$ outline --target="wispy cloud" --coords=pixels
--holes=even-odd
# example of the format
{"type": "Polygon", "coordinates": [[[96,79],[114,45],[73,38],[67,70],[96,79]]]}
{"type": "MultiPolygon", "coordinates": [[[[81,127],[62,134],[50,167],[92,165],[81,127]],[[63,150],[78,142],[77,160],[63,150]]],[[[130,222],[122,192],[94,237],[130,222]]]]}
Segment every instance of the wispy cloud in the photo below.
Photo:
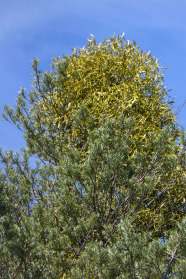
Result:
{"type": "Polygon", "coordinates": [[[136,22],[139,29],[140,28],[157,28],[170,30],[174,31],[177,27],[182,30],[186,30],[186,21],[185,17],[186,1],[182,0],[177,0],[175,6],[175,0],[139,0],[122,0],[124,1],[118,0],[113,1],[109,0],[96,0],[92,1],[78,0],[56,0],[52,1],[46,0],[34,0],[30,1],[24,0],[9,0],[1,2],[0,17],[0,42],[13,36],[16,36],[16,34],[25,30],[31,29],[35,31],[42,29],[47,29],[47,27],[52,22],[58,24],[64,25],[64,28],[68,29],[68,26],[74,17],[78,17],[83,22],[84,20],[84,29],[88,20],[94,21],[101,24],[107,24],[110,29],[118,24],[119,20],[124,26],[132,26],[136,27],[136,22]]]}

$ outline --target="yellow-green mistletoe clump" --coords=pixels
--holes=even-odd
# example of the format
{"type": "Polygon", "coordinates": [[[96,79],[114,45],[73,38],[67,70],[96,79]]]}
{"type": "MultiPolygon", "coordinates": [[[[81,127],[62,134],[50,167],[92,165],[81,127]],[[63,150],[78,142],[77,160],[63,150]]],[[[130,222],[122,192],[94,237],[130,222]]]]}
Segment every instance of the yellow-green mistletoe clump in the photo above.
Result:
{"type": "MultiPolygon", "coordinates": [[[[148,132],[157,131],[166,125],[174,127],[175,122],[171,108],[167,100],[167,91],[163,84],[163,72],[158,63],[157,59],[151,56],[150,52],[146,53],[136,46],[135,42],[126,41],[122,36],[114,37],[97,44],[93,36],[86,46],[78,50],[74,49],[74,53],[70,57],[62,59],[56,59],[53,64],[54,70],[52,74],[52,87],[46,93],[40,102],[40,109],[45,122],[50,114],[53,118],[53,123],[60,130],[61,136],[68,131],[68,143],[81,147],[85,144],[88,131],[99,125],[101,117],[110,118],[114,118],[122,114],[127,117],[134,117],[136,121],[136,131],[134,136],[144,140],[148,132]],[[65,66],[65,73],[61,74],[61,68],[65,66]]],[[[51,73],[46,73],[45,79],[51,77],[51,73]]]]}

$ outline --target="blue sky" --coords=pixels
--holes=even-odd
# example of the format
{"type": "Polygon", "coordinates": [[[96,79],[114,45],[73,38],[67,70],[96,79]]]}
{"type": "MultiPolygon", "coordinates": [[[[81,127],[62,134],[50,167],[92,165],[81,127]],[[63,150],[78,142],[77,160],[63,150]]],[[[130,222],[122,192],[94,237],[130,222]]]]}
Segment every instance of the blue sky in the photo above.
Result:
{"type": "MultiPolygon", "coordinates": [[[[176,107],[182,105],[185,99],[186,85],[186,0],[91,0],[27,0],[0,0],[0,113],[3,113],[3,105],[8,104],[12,106],[15,104],[16,98],[21,87],[25,87],[29,92],[31,85],[31,60],[37,56],[40,60],[40,68],[45,71],[49,69],[52,57],[59,56],[66,54],[71,54],[74,47],[82,47],[87,44],[87,40],[92,33],[98,42],[102,41],[114,34],[121,35],[124,31],[126,39],[136,41],[137,45],[147,52],[150,50],[153,56],[159,58],[160,65],[169,69],[165,72],[165,84],[168,89],[174,89],[169,93],[172,97],[176,96],[175,103],[176,107]]],[[[25,145],[24,140],[21,134],[15,127],[0,119],[0,146],[5,150],[12,149],[17,152],[25,145]]],[[[185,127],[186,111],[184,106],[179,116],[179,123],[185,127]]]]}

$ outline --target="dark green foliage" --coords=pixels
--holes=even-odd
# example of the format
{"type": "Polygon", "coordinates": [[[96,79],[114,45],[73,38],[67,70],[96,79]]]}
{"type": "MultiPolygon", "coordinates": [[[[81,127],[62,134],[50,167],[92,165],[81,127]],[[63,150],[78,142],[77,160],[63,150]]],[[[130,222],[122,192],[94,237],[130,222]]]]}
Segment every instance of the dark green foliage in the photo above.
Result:
{"type": "MultiPolygon", "coordinates": [[[[168,140],[169,136],[167,131],[162,131],[161,138],[154,140],[153,146],[156,156],[149,157],[149,147],[142,146],[145,154],[137,153],[131,156],[129,147],[133,143],[130,138],[133,127],[133,119],[119,119],[123,126],[123,134],[119,133],[114,120],[104,121],[102,126],[89,134],[89,151],[80,165],[81,153],[72,147],[65,151],[66,156],[59,158],[58,164],[47,162],[38,161],[34,167],[29,164],[28,150],[22,150],[22,157],[10,152],[1,155],[6,167],[1,175],[1,202],[4,206],[1,215],[1,273],[3,278],[157,278],[168,278],[166,274],[178,274],[183,279],[185,245],[184,238],[185,226],[183,222],[179,225],[179,229],[168,230],[163,225],[164,211],[160,212],[156,219],[151,222],[154,226],[153,230],[147,227],[147,232],[141,231],[138,215],[144,203],[149,204],[149,193],[156,178],[159,163],[163,174],[163,168],[168,167],[170,163],[165,156],[165,150],[174,150],[174,143],[168,140]],[[151,168],[140,183],[141,172],[147,168],[147,162],[151,164],[151,168]],[[156,235],[156,221],[160,234],[166,237],[166,245],[156,235]],[[162,140],[166,143],[162,146],[162,140]]],[[[173,201],[179,210],[183,210],[183,204],[178,201],[173,201]]],[[[155,205],[151,205],[147,210],[153,211],[155,205]]]]}

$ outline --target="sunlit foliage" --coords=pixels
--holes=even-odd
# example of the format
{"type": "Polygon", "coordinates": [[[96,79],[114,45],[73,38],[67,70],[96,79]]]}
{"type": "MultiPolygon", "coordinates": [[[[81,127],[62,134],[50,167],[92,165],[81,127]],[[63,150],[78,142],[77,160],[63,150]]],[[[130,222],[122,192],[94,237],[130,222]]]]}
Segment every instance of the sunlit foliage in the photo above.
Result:
{"type": "Polygon", "coordinates": [[[98,44],[93,36],[84,49],[74,50],[73,55],[53,59],[51,71],[45,72],[40,71],[38,58],[34,60],[32,66],[34,71],[33,88],[28,94],[23,88],[19,95],[14,109],[5,106],[4,118],[15,125],[22,131],[26,141],[26,147],[18,155],[12,151],[0,152],[3,168],[0,174],[0,277],[5,278],[149,278],[184,278],[185,270],[185,183],[185,142],[183,129],[177,124],[172,106],[173,102],[169,97],[163,82],[163,72],[156,59],[122,37],[113,37],[98,44]]]}

